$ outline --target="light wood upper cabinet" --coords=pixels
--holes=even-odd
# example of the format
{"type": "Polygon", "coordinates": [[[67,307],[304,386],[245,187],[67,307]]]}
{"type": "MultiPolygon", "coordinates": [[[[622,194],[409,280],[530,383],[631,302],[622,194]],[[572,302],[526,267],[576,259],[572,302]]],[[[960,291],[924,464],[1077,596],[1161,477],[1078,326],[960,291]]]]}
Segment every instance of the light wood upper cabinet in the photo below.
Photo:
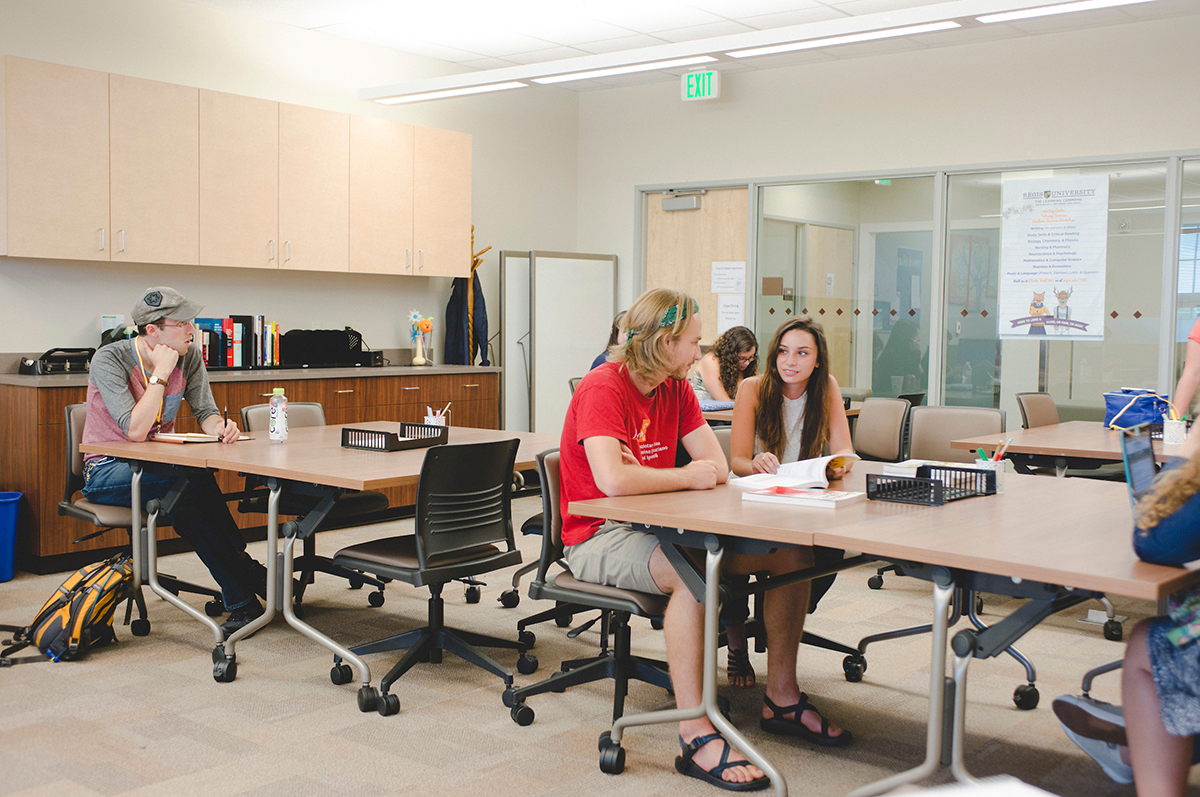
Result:
{"type": "Polygon", "coordinates": [[[241,266],[277,268],[279,260],[278,224],[279,171],[279,103],[209,90],[200,90],[199,193],[200,262],[206,265],[241,266]]]}
{"type": "Polygon", "coordinates": [[[109,223],[109,74],[7,56],[5,60],[6,95],[7,225],[7,254],[13,256],[108,261],[111,242],[109,223]]]}
{"type": "Polygon", "coordinates": [[[470,238],[471,214],[471,136],[467,134],[417,126],[414,133],[413,223],[414,273],[420,276],[469,276],[472,256],[470,238]]]}
{"type": "Polygon", "coordinates": [[[199,89],[116,75],[110,75],[110,120],[111,260],[117,261],[199,265],[199,89]]]}
{"type": "Polygon", "coordinates": [[[405,123],[355,115],[350,118],[350,271],[364,273],[411,274],[415,267],[412,260],[413,206],[413,126],[405,123]]]}
{"type": "Polygon", "coordinates": [[[285,104],[279,105],[279,238],[282,245],[278,267],[286,269],[344,272],[349,269],[349,218],[350,118],[348,114],[285,104]]]}

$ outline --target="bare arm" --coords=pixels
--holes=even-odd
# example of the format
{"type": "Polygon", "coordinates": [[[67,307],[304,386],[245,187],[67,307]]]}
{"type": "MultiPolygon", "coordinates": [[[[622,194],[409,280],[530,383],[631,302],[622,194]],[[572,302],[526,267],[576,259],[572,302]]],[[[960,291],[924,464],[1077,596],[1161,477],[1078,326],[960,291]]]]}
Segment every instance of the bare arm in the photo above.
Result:
{"type": "Polygon", "coordinates": [[[681,439],[685,449],[693,461],[702,460],[712,463],[716,468],[716,482],[720,484],[727,481],[729,470],[723,450],[711,427],[704,423],[685,436],[681,439]]]}
{"type": "Polygon", "coordinates": [[[1191,402],[1200,383],[1200,343],[1189,339],[1187,345],[1185,363],[1178,383],[1175,389],[1172,401],[1177,411],[1181,414],[1189,414],[1191,402]]]}
{"type": "Polygon", "coordinates": [[[755,458],[754,453],[755,427],[755,417],[758,401],[758,385],[761,377],[755,376],[743,381],[739,388],[733,412],[733,420],[731,440],[731,469],[737,476],[746,476],[756,472],[774,472],[779,464],[774,455],[767,453],[755,458]]]}
{"type": "Polygon", "coordinates": [[[166,384],[177,363],[179,356],[175,350],[160,343],[151,350],[149,358],[150,372],[161,381],[157,384],[150,384],[135,405],[131,413],[127,435],[128,439],[137,442],[144,441],[158,418],[161,410],[166,389],[166,384]]]}
{"type": "MultiPolygon", "coordinates": [[[[623,445],[617,438],[604,436],[587,437],[582,443],[597,487],[607,496],[634,495],[669,492],[692,489],[696,490],[711,489],[716,485],[720,471],[714,462],[706,459],[695,459],[684,468],[651,468],[642,466],[623,454],[623,445]]],[[[719,444],[713,436],[713,442],[718,448],[718,462],[723,464],[724,458],[719,449],[719,444]]]]}
{"type": "MultiPolygon", "coordinates": [[[[826,411],[829,422],[830,433],[829,448],[831,454],[839,454],[854,453],[853,444],[843,399],[836,379],[830,374],[830,389],[826,411]]],[[[830,479],[841,479],[851,468],[852,463],[847,463],[845,467],[829,469],[827,474],[830,479]]]]}
{"type": "Polygon", "coordinates": [[[205,433],[221,437],[221,442],[226,443],[233,443],[242,435],[235,421],[231,420],[225,421],[220,415],[213,415],[206,418],[200,426],[205,433]]]}
{"type": "Polygon", "coordinates": [[[720,380],[718,363],[715,356],[710,352],[703,357],[697,362],[696,371],[703,381],[704,388],[709,394],[713,401],[732,401],[720,380]]]}

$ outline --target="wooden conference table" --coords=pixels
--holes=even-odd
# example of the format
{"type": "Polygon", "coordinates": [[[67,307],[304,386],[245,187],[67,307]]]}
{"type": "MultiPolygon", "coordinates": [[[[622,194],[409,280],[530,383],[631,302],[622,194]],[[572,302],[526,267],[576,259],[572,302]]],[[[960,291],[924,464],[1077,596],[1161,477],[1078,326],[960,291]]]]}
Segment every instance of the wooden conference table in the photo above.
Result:
{"type": "MultiPolygon", "coordinates": [[[[951,734],[949,763],[958,780],[973,781],[961,761],[967,663],[972,659],[995,656],[1048,615],[1107,592],[1153,601],[1199,581],[1200,572],[1143,563],[1135,557],[1130,541],[1132,522],[1127,490],[1123,484],[1093,480],[1059,480],[1016,475],[1006,479],[1003,494],[963,499],[936,508],[870,500],[835,510],[743,502],[736,487],[722,486],[710,491],[572,501],[570,512],[646,525],[664,542],[706,548],[704,599],[706,610],[703,705],[692,711],[635,715],[620,718],[611,730],[612,745],[619,747],[623,728],[657,722],[673,722],[704,715],[771,778],[777,794],[786,796],[786,785],[776,769],[741,736],[716,708],[716,644],[719,607],[716,584],[723,553],[747,541],[833,547],[901,563],[905,573],[929,578],[934,584],[929,721],[925,762],[915,768],[861,788],[854,795],[864,797],[933,775],[942,757],[944,734],[951,734]],[[945,663],[951,599],[956,588],[976,589],[1030,599],[1025,605],[988,629],[961,631],[955,637],[953,720],[947,728],[945,663]],[[1043,525],[1029,523],[1029,506],[1054,506],[1060,521],[1049,535],[1043,525]]],[[[865,472],[880,472],[880,464],[859,462],[840,489],[865,491],[865,472]]]]}
{"type": "MultiPolygon", "coordinates": [[[[719,410],[702,412],[703,417],[707,420],[712,421],[720,421],[732,424],[733,417],[733,409],[719,410]]],[[[860,412],[862,405],[862,401],[852,401],[849,409],[846,410],[847,417],[856,417],[860,412]]]]}
{"type": "MultiPolygon", "coordinates": [[[[215,636],[213,677],[219,682],[233,681],[236,676],[236,643],[270,623],[279,607],[289,625],[333,652],[358,670],[363,681],[358,696],[360,710],[369,710],[374,704],[369,668],[363,660],[297,617],[292,606],[293,549],[299,529],[295,523],[286,524],[288,538],[281,557],[279,549],[280,526],[278,514],[279,497],[286,488],[330,498],[345,490],[371,490],[417,483],[427,447],[386,453],[341,447],[341,426],[294,428],[285,444],[273,444],[265,433],[233,444],[207,443],[182,445],[160,442],[135,443],[126,441],[80,445],[81,452],[108,455],[134,464],[133,499],[135,530],[145,528],[143,534],[133,534],[135,585],[147,582],[156,594],[208,627],[215,636]],[[269,489],[267,578],[269,586],[264,614],[226,639],[217,623],[160,586],[157,578],[156,512],[143,524],[141,520],[140,480],[143,469],[151,469],[157,464],[225,470],[264,478],[269,489]],[[277,576],[282,565],[283,578],[277,576]]],[[[559,444],[556,435],[451,427],[448,431],[448,444],[470,444],[518,438],[517,469],[535,468],[537,453],[559,444]]],[[[352,428],[397,432],[397,423],[377,422],[348,425],[352,428]]]]}
{"type": "MultiPolygon", "coordinates": [[[[1019,472],[1028,473],[1030,467],[1054,467],[1057,475],[1064,476],[1068,468],[1095,468],[1103,464],[1122,461],[1121,432],[1107,428],[1103,423],[1088,421],[1072,421],[1061,423],[951,441],[951,448],[970,450],[982,448],[992,457],[999,446],[1011,437],[1013,441],[1006,450],[1005,456],[1011,459],[1019,472]]],[[[1156,458],[1160,462],[1177,453],[1179,445],[1167,445],[1157,439],[1154,443],[1156,458]]]]}

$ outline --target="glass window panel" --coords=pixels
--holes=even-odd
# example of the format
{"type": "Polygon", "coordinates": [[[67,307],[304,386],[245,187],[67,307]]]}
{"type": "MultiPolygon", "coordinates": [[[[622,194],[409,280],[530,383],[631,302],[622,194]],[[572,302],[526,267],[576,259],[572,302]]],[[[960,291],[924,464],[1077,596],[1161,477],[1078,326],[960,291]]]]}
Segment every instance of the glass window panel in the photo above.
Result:
{"type": "Polygon", "coordinates": [[[934,180],[929,176],[773,186],[760,188],[757,264],[757,310],[754,330],[764,348],[782,321],[798,313],[808,313],[822,322],[829,340],[833,373],[842,387],[879,396],[926,393],[933,256],[934,180]]]}
{"type": "MultiPolygon", "coordinates": [[[[1177,381],[1183,371],[1189,334],[1200,317],[1200,239],[1200,161],[1184,161],[1181,197],[1181,227],[1178,269],[1179,273],[1175,333],[1175,377],[1177,381]]],[[[1189,408],[1179,407],[1179,412],[1193,415],[1189,408]]],[[[1195,406],[1195,396],[1189,405],[1195,406]]]]}
{"type": "Polygon", "coordinates": [[[1019,427],[1021,417],[1014,398],[1018,392],[1046,391],[1054,397],[1062,420],[1103,419],[1102,392],[1125,386],[1156,387],[1160,320],[1166,163],[1042,170],[1035,173],[998,172],[951,176],[949,183],[945,320],[948,340],[942,374],[944,403],[1004,408],[1010,429],[1019,427]],[[1103,341],[1065,341],[1030,334],[1030,340],[999,340],[997,302],[999,281],[1002,181],[1009,178],[1108,175],[1109,188],[1103,341]]]}

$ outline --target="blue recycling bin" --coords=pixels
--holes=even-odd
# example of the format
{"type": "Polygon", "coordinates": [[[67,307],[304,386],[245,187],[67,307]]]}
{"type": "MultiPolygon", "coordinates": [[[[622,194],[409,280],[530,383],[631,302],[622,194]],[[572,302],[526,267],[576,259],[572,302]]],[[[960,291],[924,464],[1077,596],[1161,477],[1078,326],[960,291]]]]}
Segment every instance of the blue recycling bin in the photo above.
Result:
{"type": "Polygon", "coordinates": [[[0,582],[6,582],[12,580],[14,573],[14,562],[17,522],[18,514],[22,492],[0,492],[0,582]]]}

